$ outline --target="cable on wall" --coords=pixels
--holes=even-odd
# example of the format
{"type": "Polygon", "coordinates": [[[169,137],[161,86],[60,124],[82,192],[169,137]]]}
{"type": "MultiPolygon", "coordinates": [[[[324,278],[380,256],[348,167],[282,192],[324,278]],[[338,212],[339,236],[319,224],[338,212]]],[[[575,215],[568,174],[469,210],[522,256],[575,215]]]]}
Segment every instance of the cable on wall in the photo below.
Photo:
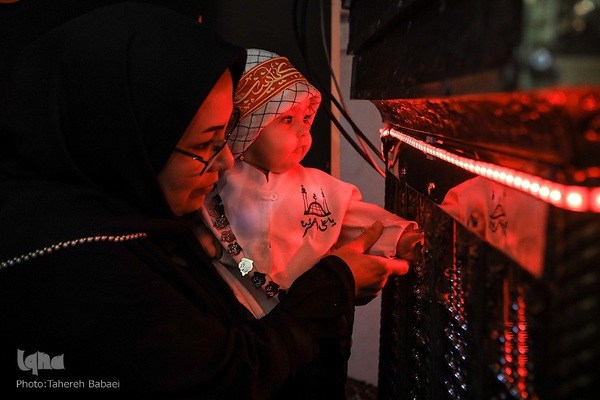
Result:
{"type": "Polygon", "coordinates": [[[381,150],[370,141],[353,121],[348,112],[346,106],[343,102],[340,88],[334,72],[331,67],[331,62],[327,43],[325,30],[323,2],[320,0],[321,36],[324,52],[329,68],[329,75],[334,84],[338,94],[340,101],[336,98],[315,74],[311,66],[307,48],[306,21],[308,2],[305,0],[294,0],[293,15],[294,22],[293,25],[295,37],[302,56],[306,64],[309,79],[317,86],[325,98],[333,104],[352,128],[359,143],[355,141],[342,125],[340,121],[333,113],[330,108],[324,107],[330,119],[348,142],[361,157],[373,168],[381,175],[385,177],[385,172],[376,162],[367,147],[382,161],[385,161],[381,150]]]}

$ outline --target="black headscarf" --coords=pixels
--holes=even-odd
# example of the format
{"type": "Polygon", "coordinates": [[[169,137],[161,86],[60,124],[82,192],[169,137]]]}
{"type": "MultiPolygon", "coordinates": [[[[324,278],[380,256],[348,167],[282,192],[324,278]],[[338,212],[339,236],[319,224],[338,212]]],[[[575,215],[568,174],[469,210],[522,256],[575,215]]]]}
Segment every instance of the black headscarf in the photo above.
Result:
{"type": "Polygon", "coordinates": [[[166,8],[146,4],[124,3],[98,9],[71,21],[44,36],[23,50],[15,65],[10,84],[0,135],[14,143],[15,152],[1,165],[0,174],[5,178],[0,188],[0,239],[10,250],[0,250],[0,260],[60,241],[117,230],[131,230],[152,220],[175,220],[164,199],[156,178],[197,110],[223,72],[229,67],[235,84],[241,74],[245,59],[245,50],[222,40],[218,35],[194,21],[166,8]]]}
{"type": "MultiPolygon", "coordinates": [[[[18,53],[21,49],[52,29],[56,28],[71,19],[100,7],[125,2],[122,0],[21,0],[11,3],[0,3],[0,107],[5,97],[5,85],[14,61],[18,53]]],[[[200,15],[204,14],[205,1],[201,0],[139,0],[139,2],[160,5],[174,10],[197,21],[200,15]]],[[[0,147],[0,154],[5,150],[0,147]]]]}

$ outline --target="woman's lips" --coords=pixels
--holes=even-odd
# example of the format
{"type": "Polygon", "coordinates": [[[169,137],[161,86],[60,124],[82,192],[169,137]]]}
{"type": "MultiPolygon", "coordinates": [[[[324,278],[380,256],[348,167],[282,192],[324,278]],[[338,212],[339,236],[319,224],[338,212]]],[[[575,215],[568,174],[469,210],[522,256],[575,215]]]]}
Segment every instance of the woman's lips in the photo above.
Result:
{"type": "Polygon", "coordinates": [[[199,187],[193,190],[193,193],[196,194],[201,195],[205,195],[211,192],[214,188],[217,182],[218,181],[216,181],[212,183],[212,184],[199,187]]]}

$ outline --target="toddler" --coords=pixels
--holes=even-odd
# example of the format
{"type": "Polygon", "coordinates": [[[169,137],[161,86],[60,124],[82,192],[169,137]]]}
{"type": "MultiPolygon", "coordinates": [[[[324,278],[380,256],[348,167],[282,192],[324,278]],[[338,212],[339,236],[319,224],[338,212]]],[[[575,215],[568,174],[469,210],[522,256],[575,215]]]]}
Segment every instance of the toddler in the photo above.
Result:
{"type": "Polygon", "coordinates": [[[240,301],[258,318],[270,311],[294,280],[335,247],[353,239],[376,220],[382,221],[385,228],[381,238],[370,250],[370,254],[412,259],[415,244],[422,240],[423,234],[416,231],[417,226],[415,222],[405,220],[376,205],[361,201],[361,194],[355,186],[337,179],[318,169],[303,167],[300,163],[308,151],[312,142],[310,129],[321,100],[321,94],[285,58],[271,52],[259,49],[249,49],[245,70],[235,93],[234,105],[239,113],[239,119],[228,142],[235,159],[233,168],[223,172],[214,191],[208,195],[202,213],[206,223],[223,245],[223,255],[216,265],[219,272],[232,288],[240,301]]]}

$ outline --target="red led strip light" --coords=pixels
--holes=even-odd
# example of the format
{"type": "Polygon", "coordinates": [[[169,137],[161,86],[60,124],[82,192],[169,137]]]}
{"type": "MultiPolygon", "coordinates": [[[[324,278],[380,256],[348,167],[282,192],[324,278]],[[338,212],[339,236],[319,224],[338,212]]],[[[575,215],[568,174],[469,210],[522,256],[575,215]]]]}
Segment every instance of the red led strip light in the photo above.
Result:
{"type": "Polygon", "coordinates": [[[393,129],[380,129],[381,137],[391,136],[423,152],[475,174],[500,183],[528,194],[554,206],[571,211],[584,212],[600,212],[600,188],[594,188],[561,184],[541,178],[536,176],[482,161],[478,161],[454,154],[419,140],[393,129]]]}

